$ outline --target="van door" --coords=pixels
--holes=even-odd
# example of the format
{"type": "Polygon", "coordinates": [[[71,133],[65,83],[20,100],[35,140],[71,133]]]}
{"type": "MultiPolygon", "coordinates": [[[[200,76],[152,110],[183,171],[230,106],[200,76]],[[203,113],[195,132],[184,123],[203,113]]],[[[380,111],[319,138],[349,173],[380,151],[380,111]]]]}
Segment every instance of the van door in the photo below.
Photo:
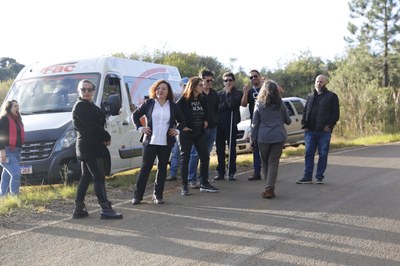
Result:
{"type": "Polygon", "coordinates": [[[101,101],[101,108],[105,109],[105,104],[108,100],[109,96],[113,95],[117,95],[120,97],[122,106],[118,115],[112,116],[108,116],[107,121],[107,130],[111,136],[111,145],[108,147],[111,155],[111,174],[131,167],[132,163],[132,159],[130,158],[122,159],[120,155],[120,150],[133,146],[133,134],[130,132],[134,129],[130,120],[130,114],[131,114],[128,100],[125,92],[121,84],[121,79],[115,74],[107,74],[105,78],[104,83],[101,101]]]}

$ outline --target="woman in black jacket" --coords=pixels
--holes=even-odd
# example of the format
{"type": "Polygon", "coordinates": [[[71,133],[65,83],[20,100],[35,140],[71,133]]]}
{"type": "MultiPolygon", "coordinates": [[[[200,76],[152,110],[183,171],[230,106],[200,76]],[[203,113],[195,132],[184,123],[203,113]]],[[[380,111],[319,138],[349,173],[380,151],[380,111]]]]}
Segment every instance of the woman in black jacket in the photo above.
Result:
{"type": "Polygon", "coordinates": [[[142,139],[143,147],[142,164],[135,188],[132,204],[139,204],[143,198],[147,182],[156,157],[158,158],[158,167],[154,185],[153,200],[155,204],[163,204],[163,197],[164,185],[166,177],[167,166],[171,151],[177,136],[183,128],[185,124],[185,120],[179,108],[173,101],[173,92],[170,84],[164,80],[158,80],[151,86],[149,94],[149,99],[144,102],[133,114],[133,120],[138,130],[143,133],[142,139]],[[142,125],[140,118],[146,116],[146,125],[142,125]]]}
{"type": "Polygon", "coordinates": [[[105,112],[92,102],[95,89],[95,85],[89,80],[81,80],[78,85],[78,89],[79,97],[73,108],[73,122],[74,128],[77,133],[76,152],[78,160],[81,162],[81,168],[82,174],[77,188],[76,205],[72,218],[80,218],[88,216],[84,201],[85,196],[91,179],[93,178],[94,190],[102,210],[100,216],[101,219],[122,219],[122,214],[116,212],[112,209],[110,200],[108,202],[105,186],[105,181],[104,158],[109,157],[109,152],[107,148],[111,142],[111,136],[104,128],[106,121],[105,112]]]}
{"type": "Polygon", "coordinates": [[[22,145],[24,142],[24,128],[21,117],[19,113],[19,106],[17,100],[12,100],[4,103],[0,116],[0,165],[4,168],[1,176],[0,197],[6,196],[8,192],[12,195],[19,195],[19,190],[21,177],[19,161],[21,157],[22,145]]]}
{"type": "Polygon", "coordinates": [[[189,195],[188,184],[188,167],[192,146],[194,145],[199,155],[200,161],[200,174],[201,178],[200,189],[201,192],[215,192],[219,191],[208,182],[209,160],[209,156],[205,138],[205,133],[204,129],[207,128],[208,122],[206,121],[207,115],[207,107],[205,102],[202,98],[202,92],[203,82],[202,78],[196,76],[189,79],[182,96],[177,102],[181,110],[185,117],[186,122],[186,126],[180,136],[181,152],[180,159],[182,182],[181,195],[184,196],[189,195]]]}

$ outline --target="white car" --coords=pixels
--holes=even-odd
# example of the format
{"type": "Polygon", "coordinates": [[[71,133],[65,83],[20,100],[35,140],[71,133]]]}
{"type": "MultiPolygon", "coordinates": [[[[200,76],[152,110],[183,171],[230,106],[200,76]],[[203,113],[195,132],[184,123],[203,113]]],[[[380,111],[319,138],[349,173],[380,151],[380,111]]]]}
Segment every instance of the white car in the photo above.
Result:
{"type": "MultiPolygon", "coordinates": [[[[296,97],[284,97],[283,100],[285,105],[288,110],[292,123],[289,125],[285,125],[287,131],[288,137],[285,146],[297,146],[304,143],[304,131],[301,124],[302,116],[306,102],[306,100],[302,98],[296,97]]],[[[237,153],[242,153],[251,152],[250,140],[251,132],[251,124],[250,115],[248,107],[240,107],[241,119],[242,121],[238,124],[237,145],[236,147],[237,153]]]]}

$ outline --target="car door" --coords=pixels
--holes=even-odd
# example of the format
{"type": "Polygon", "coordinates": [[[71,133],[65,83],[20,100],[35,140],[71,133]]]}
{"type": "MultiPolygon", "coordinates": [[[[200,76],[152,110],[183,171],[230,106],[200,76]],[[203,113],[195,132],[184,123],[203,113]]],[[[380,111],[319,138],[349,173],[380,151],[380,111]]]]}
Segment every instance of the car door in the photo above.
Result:
{"type": "Polygon", "coordinates": [[[304,109],[304,105],[301,98],[293,98],[291,99],[283,99],[285,105],[287,109],[292,122],[290,125],[285,125],[287,130],[288,137],[287,142],[288,145],[291,145],[300,143],[304,143],[304,131],[300,128],[302,127],[301,123],[302,115],[304,109]]]}

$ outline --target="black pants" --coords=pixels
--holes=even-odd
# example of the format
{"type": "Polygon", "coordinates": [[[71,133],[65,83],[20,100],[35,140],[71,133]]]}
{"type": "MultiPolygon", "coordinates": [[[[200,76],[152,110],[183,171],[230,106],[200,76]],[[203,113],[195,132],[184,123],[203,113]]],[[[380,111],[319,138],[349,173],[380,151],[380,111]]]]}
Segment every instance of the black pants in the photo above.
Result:
{"type": "Polygon", "coordinates": [[[104,163],[103,158],[96,158],[88,160],[81,161],[81,168],[82,174],[78,185],[77,192],[76,201],[84,202],[85,197],[89,185],[91,180],[93,180],[94,190],[96,195],[99,202],[100,203],[108,201],[105,186],[105,178],[104,163]]]}
{"type": "Polygon", "coordinates": [[[230,124],[217,124],[216,145],[216,151],[218,159],[218,167],[217,165],[218,176],[223,177],[225,176],[225,157],[226,143],[230,151],[230,162],[228,162],[229,175],[234,175],[236,172],[236,142],[237,134],[238,130],[236,125],[233,125],[232,130],[232,138],[230,135],[230,124]],[[229,145],[231,142],[231,148],[229,145]]]}
{"type": "Polygon", "coordinates": [[[191,152],[192,146],[194,145],[196,149],[199,156],[200,162],[200,174],[201,178],[200,182],[204,183],[208,181],[209,173],[208,175],[209,167],[209,156],[204,134],[200,135],[195,135],[190,131],[182,131],[180,135],[180,142],[181,146],[180,161],[181,169],[182,185],[187,187],[188,181],[188,168],[191,152]]]}
{"type": "Polygon", "coordinates": [[[171,152],[172,146],[168,146],[154,145],[149,144],[143,147],[142,164],[136,185],[134,193],[134,197],[139,200],[142,200],[146,187],[147,182],[156,157],[158,158],[157,171],[154,186],[154,193],[157,198],[163,198],[163,194],[168,162],[171,152]]]}

